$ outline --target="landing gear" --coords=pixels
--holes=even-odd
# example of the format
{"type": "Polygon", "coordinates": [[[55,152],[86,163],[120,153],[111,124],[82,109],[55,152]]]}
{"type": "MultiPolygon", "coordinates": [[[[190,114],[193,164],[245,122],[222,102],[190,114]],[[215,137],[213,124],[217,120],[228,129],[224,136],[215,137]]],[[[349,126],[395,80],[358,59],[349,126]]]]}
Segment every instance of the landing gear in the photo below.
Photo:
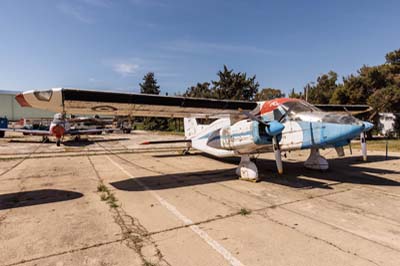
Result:
{"type": "Polygon", "coordinates": [[[189,155],[190,154],[191,144],[192,143],[188,143],[187,142],[186,147],[182,152],[182,155],[189,155]]]}
{"type": "Polygon", "coordinates": [[[329,167],[328,161],[322,156],[320,154],[318,149],[311,149],[310,155],[304,164],[305,167],[309,169],[316,170],[327,170],[329,167]]]}
{"type": "Polygon", "coordinates": [[[61,140],[59,139],[57,139],[56,143],[57,147],[60,147],[61,143],[61,140]]]}
{"type": "Polygon", "coordinates": [[[47,136],[43,136],[42,139],[43,144],[44,143],[48,143],[49,142],[49,138],[47,136]]]}
{"type": "Polygon", "coordinates": [[[240,163],[237,169],[236,170],[236,174],[239,175],[239,179],[248,181],[257,182],[258,180],[258,170],[256,165],[250,159],[249,155],[243,155],[242,154],[240,163]]]}
{"type": "Polygon", "coordinates": [[[182,151],[182,155],[189,155],[190,153],[190,148],[187,148],[182,151]]]}

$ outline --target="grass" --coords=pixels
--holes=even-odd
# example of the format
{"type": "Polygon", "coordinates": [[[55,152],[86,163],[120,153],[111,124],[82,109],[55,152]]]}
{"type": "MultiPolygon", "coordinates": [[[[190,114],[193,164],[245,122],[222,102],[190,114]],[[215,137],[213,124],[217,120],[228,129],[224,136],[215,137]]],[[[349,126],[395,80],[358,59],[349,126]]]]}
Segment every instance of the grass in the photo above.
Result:
{"type": "MultiPolygon", "coordinates": [[[[367,140],[367,149],[371,151],[385,151],[386,149],[386,140],[384,139],[381,139],[377,140],[367,140]]],[[[388,146],[389,152],[400,152],[400,139],[392,139],[388,140],[388,146]]],[[[353,145],[356,143],[352,143],[353,145]]]]}
{"type": "Polygon", "coordinates": [[[108,190],[106,186],[103,184],[99,184],[97,188],[97,191],[100,192],[106,192],[108,190]]]}
{"type": "Polygon", "coordinates": [[[241,208],[239,212],[240,215],[245,216],[251,214],[251,210],[245,208],[241,208]]]}
{"type": "Polygon", "coordinates": [[[99,192],[101,192],[100,197],[100,198],[102,201],[106,201],[108,205],[112,208],[116,208],[120,206],[117,204],[118,200],[112,192],[110,192],[108,188],[102,183],[98,185],[97,190],[99,192]]]}

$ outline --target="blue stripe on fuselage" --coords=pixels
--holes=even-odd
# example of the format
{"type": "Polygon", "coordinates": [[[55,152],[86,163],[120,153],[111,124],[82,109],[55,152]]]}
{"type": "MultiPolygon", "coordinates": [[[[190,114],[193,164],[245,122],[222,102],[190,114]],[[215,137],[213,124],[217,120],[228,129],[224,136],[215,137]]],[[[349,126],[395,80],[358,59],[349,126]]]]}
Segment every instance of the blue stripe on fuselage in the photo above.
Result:
{"type": "Polygon", "coordinates": [[[303,133],[303,141],[301,149],[314,148],[321,148],[331,146],[341,146],[346,144],[352,139],[359,135],[363,129],[363,127],[359,125],[345,124],[326,123],[318,122],[312,122],[298,121],[303,133]]]}

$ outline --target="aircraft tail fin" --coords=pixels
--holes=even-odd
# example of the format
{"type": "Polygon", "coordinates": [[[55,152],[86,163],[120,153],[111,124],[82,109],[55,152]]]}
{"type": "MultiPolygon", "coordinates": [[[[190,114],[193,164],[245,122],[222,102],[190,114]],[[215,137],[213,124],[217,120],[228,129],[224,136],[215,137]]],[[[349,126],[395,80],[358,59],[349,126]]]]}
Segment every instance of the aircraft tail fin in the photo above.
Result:
{"type": "Polygon", "coordinates": [[[200,127],[197,122],[196,118],[184,118],[184,127],[185,135],[186,139],[191,139],[194,137],[199,133],[200,127]]]}

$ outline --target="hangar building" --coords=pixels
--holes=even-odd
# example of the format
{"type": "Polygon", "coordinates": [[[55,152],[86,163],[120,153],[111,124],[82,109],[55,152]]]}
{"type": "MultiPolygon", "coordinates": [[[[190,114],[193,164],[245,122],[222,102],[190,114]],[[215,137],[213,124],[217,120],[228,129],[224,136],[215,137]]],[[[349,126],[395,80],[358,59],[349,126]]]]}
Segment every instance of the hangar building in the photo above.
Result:
{"type": "Polygon", "coordinates": [[[20,92],[14,91],[10,91],[0,90],[0,117],[7,117],[9,121],[16,121],[22,118],[53,118],[54,113],[52,112],[31,108],[25,107],[21,107],[15,99],[16,94],[20,92]]]}

